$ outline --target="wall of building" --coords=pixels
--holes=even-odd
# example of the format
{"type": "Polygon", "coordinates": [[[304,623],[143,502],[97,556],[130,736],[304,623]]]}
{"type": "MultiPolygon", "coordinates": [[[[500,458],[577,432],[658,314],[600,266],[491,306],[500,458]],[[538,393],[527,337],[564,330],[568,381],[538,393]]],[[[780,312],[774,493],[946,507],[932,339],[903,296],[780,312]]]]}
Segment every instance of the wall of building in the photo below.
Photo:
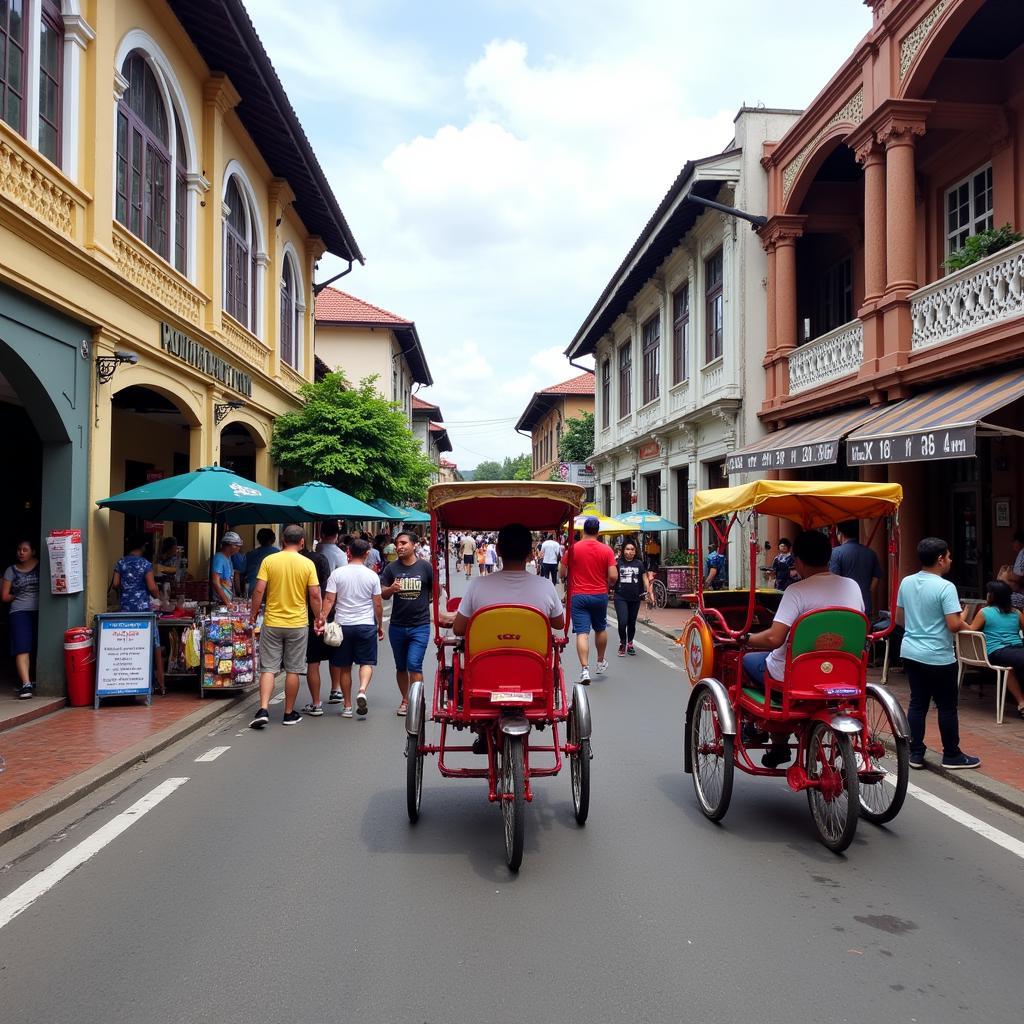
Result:
{"type": "Polygon", "coordinates": [[[594,397],[572,395],[560,399],[534,426],[531,432],[531,438],[533,458],[533,480],[550,480],[554,470],[560,461],[558,450],[559,441],[566,419],[579,418],[585,413],[594,413],[594,397]],[[548,451],[552,452],[550,458],[544,458],[548,451]]]}

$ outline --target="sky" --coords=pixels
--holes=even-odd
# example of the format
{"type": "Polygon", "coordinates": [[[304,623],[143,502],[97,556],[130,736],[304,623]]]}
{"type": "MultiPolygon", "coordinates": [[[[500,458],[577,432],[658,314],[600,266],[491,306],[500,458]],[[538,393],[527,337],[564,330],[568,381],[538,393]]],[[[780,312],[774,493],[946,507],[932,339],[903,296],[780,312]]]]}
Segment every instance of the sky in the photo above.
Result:
{"type": "MultiPolygon", "coordinates": [[[[416,322],[435,384],[419,394],[441,407],[460,469],[530,450],[530,440],[512,429],[535,391],[577,375],[562,354],[685,161],[716,153],[730,143],[733,118],[742,104],[803,109],[870,29],[870,12],[860,0],[616,0],[295,0],[246,0],[250,15],[308,135],[365,258],[337,287],[416,322]]],[[[346,266],[327,256],[317,272],[320,282],[346,266]]]]}

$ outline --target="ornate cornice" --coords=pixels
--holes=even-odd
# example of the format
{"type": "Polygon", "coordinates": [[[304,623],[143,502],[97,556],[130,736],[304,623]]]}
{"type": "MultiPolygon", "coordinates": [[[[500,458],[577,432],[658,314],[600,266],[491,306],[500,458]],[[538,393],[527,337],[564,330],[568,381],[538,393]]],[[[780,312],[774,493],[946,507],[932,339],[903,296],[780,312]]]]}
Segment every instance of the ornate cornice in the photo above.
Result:
{"type": "Polygon", "coordinates": [[[95,39],[95,32],[80,14],[64,14],[62,18],[64,27],[64,34],[65,40],[70,42],[85,50],[90,42],[95,39]]]}
{"type": "Polygon", "coordinates": [[[796,215],[777,215],[769,220],[767,224],[757,230],[766,251],[771,252],[780,244],[792,244],[803,235],[807,217],[796,215]]]}
{"type": "Polygon", "coordinates": [[[841,124],[849,124],[852,128],[858,125],[864,120],[864,97],[863,86],[860,86],[828,119],[811,137],[785,167],[782,173],[783,199],[788,198],[801,168],[822,139],[841,124]]]}
{"type": "Polygon", "coordinates": [[[214,105],[221,113],[225,113],[238,105],[241,101],[241,97],[227,76],[222,72],[214,72],[206,81],[203,86],[203,92],[204,100],[207,104],[214,105]]]}
{"type": "Polygon", "coordinates": [[[901,82],[905,79],[909,70],[921,48],[945,9],[951,5],[952,0],[939,0],[929,12],[900,40],[898,77],[901,82]]]}

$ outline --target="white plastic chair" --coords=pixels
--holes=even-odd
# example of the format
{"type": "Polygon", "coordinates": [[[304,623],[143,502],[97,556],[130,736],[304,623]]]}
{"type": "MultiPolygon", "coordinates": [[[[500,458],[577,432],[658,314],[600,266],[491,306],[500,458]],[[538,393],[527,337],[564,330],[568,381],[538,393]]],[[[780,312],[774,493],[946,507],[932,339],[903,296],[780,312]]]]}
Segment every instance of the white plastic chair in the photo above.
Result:
{"type": "Polygon", "coordinates": [[[955,634],[955,646],[958,665],[958,690],[961,684],[966,667],[986,668],[996,674],[996,724],[1003,724],[1003,708],[1005,701],[1007,675],[1011,669],[1007,667],[992,665],[988,659],[984,633],[979,631],[961,630],[955,634]]]}

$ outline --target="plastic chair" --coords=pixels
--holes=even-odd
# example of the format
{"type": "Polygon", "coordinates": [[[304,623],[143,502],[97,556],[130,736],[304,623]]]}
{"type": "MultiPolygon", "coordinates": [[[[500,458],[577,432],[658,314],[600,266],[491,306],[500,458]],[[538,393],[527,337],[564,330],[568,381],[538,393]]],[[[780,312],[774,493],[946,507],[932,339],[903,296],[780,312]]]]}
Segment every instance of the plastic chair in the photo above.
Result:
{"type": "Polygon", "coordinates": [[[958,690],[961,685],[966,668],[984,668],[996,673],[996,723],[1002,725],[1006,690],[1006,681],[1010,668],[991,664],[989,660],[983,631],[961,630],[955,634],[955,647],[958,666],[958,690]]]}

